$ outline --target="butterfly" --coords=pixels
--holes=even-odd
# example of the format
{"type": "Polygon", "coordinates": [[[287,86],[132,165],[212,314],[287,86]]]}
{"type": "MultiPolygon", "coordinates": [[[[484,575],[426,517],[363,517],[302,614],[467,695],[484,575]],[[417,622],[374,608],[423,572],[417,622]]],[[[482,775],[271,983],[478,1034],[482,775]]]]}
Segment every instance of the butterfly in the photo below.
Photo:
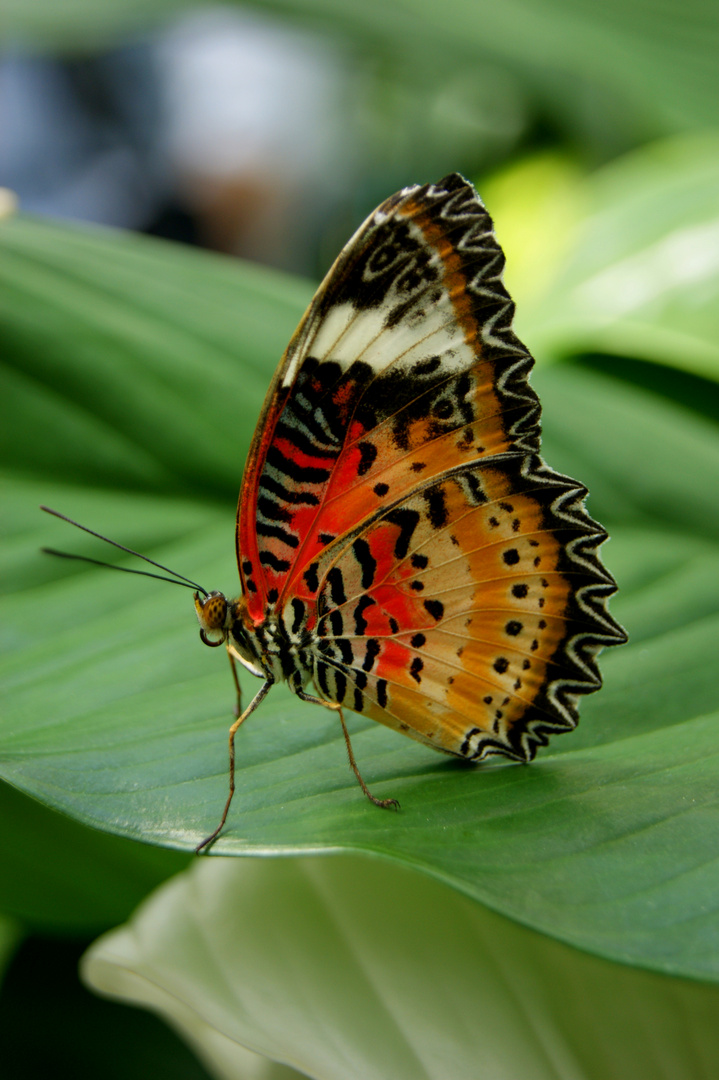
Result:
{"type": "MultiPolygon", "coordinates": [[[[598,650],[628,640],[605,606],[617,585],[600,561],[598,548],[608,535],[584,508],[585,486],[551,469],[540,457],[540,402],[527,380],[534,360],[511,330],[514,305],[502,282],[504,258],[487,211],[472,185],[455,172],[435,184],[405,188],[378,206],[344,247],[305,313],[274,375],[251,445],[240,492],[236,536],[241,593],[232,600],[82,526],[77,526],[173,575],[166,579],[193,589],[202,642],[227,649],[236,691],[235,721],[229,731],[229,791],[219,825],[195,850],[211,846],[225,825],[235,789],[235,734],[276,683],[285,681],[299,698],[338,712],[351,767],[366,796],[379,807],[397,808],[397,800],[373,796],[360,774],[342,712],[349,708],[435,749],[475,763],[496,755],[527,763],[550,736],[576,727],[578,697],[599,689],[598,650]],[[237,664],[263,682],[243,711],[237,664]]],[[[108,563],[43,548],[50,553],[107,567],[108,563]]]]}
{"type": "Polygon", "coordinates": [[[527,379],[534,360],[510,328],[515,307],[501,281],[504,259],[487,212],[472,185],[455,172],[435,184],[407,187],[379,205],[344,247],[305,313],[274,375],[251,445],[240,492],[236,536],[241,592],[235,600],[216,592],[194,596],[202,641],[227,648],[237,689],[236,719],[230,730],[230,790],[220,824],[196,849],[209,847],[224,826],[234,791],[234,735],[276,682],[286,682],[299,698],[337,711],[352,767],[365,794],[380,807],[399,805],[371,794],[357,767],[343,714],[345,707],[436,749],[478,763],[493,754],[528,762],[551,733],[568,731],[577,725],[577,698],[602,686],[595,656],[600,648],[627,640],[605,605],[617,586],[596,553],[607,533],[584,510],[585,487],[545,465],[540,455],[540,403],[527,379]],[[237,662],[263,682],[247,708],[241,710],[237,662]]]}

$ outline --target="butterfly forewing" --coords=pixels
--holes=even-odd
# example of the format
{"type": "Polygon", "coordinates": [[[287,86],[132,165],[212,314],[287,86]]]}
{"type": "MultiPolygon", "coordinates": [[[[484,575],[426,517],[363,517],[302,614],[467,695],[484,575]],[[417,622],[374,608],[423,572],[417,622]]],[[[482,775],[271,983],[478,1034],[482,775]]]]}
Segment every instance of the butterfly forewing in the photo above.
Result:
{"type": "Polygon", "coordinates": [[[261,619],[268,596],[282,598],[325,545],[419,483],[464,462],[514,449],[536,449],[539,437],[537,399],[525,379],[532,359],[510,330],[513,305],[500,280],[504,258],[492,232],[492,222],[471,186],[455,175],[433,186],[410,189],[380,206],[349,243],[327,277],[296,334],[277,373],[255,441],[243,484],[238,534],[241,572],[253,615],[261,619]]]}

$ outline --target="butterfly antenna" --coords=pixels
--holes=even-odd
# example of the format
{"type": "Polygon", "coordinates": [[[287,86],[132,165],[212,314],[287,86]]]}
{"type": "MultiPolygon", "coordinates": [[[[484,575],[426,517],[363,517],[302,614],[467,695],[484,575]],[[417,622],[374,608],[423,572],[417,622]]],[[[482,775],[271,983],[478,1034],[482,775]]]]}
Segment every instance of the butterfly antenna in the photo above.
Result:
{"type": "Polygon", "coordinates": [[[63,552],[49,548],[41,548],[42,552],[54,556],[86,562],[103,567],[169,581],[176,584],[195,589],[206,597],[209,593],[199,584],[140,553],[102,535],[77,522],[63,514],[41,504],[40,509],[127,553],[137,557],[161,570],[173,576],[168,578],[150,572],[121,567],[87,557],[63,552]]]}

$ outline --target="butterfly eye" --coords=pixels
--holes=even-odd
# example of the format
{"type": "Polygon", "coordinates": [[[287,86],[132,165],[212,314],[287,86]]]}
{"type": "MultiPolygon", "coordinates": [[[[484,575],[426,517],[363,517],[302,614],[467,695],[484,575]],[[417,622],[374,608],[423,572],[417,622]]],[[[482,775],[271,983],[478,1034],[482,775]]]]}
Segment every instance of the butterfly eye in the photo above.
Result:
{"type": "Polygon", "coordinates": [[[226,624],[228,605],[225,596],[218,592],[213,592],[204,598],[195,593],[195,604],[197,616],[201,626],[200,635],[202,642],[211,647],[216,647],[224,643],[226,632],[226,624]],[[220,640],[214,640],[208,637],[208,633],[221,633],[220,640]]]}

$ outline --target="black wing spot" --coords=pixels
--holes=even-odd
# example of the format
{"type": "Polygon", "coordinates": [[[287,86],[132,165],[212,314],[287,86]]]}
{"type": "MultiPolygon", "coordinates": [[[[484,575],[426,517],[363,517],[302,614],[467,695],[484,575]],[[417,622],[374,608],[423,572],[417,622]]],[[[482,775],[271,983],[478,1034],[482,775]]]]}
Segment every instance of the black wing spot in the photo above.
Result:
{"type": "Polygon", "coordinates": [[[498,657],[494,662],[493,667],[496,672],[500,674],[504,673],[508,670],[509,666],[509,661],[504,657],[498,657]]]}
{"type": "Polygon", "coordinates": [[[371,671],[374,664],[374,662],[380,651],[380,645],[376,638],[371,638],[367,641],[366,652],[362,666],[363,670],[367,672],[371,671]]]}
{"type": "Polygon", "coordinates": [[[316,593],[319,587],[318,572],[318,563],[313,561],[303,575],[304,580],[310,592],[316,593]]]}
{"type": "Polygon", "coordinates": [[[387,705],[388,700],[387,695],[387,681],[384,679],[378,679],[377,681],[376,688],[377,700],[380,707],[385,708],[387,705]]]}
{"type": "Polygon", "coordinates": [[[442,486],[438,485],[425,492],[424,496],[427,503],[428,514],[430,523],[434,529],[438,529],[443,528],[448,519],[448,513],[446,503],[446,493],[442,486]]]}
{"type": "Polygon", "coordinates": [[[342,661],[351,667],[354,657],[352,647],[350,642],[345,638],[339,638],[336,643],[339,650],[342,661]]]}
{"type": "Polygon", "coordinates": [[[415,364],[412,370],[414,375],[421,376],[431,374],[437,370],[441,364],[441,360],[439,356],[433,356],[415,364]]]}
{"type": "Polygon", "coordinates": [[[424,590],[424,582],[417,580],[415,580],[410,583],[410,588],[414,591],[420,592],[424,590]]]}
{"type": "Polygon", "coordinates": [[[358,447],[360,454],[360,460],[357,471],[359,476],[363,476],[369,471],[377,457],[378,452],[376,446],[370,442],[359,442],[358,447]]]}
{"type": "Polygon", "coordinates": [[[342,615],[339,610],[334,609],[329,616],[329,621],[333,636],[336,637],[340,637],[344,630],[344,625],[342,615]]]}
{"type": "Polygon", "coordinates": [[[512,585],[512,594],[515,598],[519,599],[523,599],[527,597],[528,593],[528,586],[523,583],[519,584],[512,585]]]}
{"type": "Polygon", "coordinates": [[[511,636],[516,636],[520,634],[523,628],[523,624],[519,621],[515,620],[510,620],[505,626],[505,632],[511,636]]]}
{"type": "Polygon", "coordinates": [[[279,591],[275,588],[273,588],[268,591],[267,596],[267,602],[270,604],[275,604],[279,596],[279,591]]]}
{"type": "Polygon", "coordinates": [[[503,560],[507,566],[516,565],[520,560],[520,556],[518,550],[515,548],[510,548],[503,553],[503,560]]]}
{"type": "Polygon", "coordinates": [[[389,618],[389,624],[392,634],[397,634],[399,631],[399,626],[395,618],[391,616],[389,618]]]}
{"type": "Polygon", "coordinates": [[[371,587],[374,581],[377,565],[377,561],[373,556],[368,542],[362,538],[358,538],[353,544],[353,552],[362,572],[361,580],[362,588],[367,589],[371,587]]]}
{"type": "Polygon", "coordinates": [[[415,648],[420,648],[426,643],[426,639],[425,635],[421,633],[416,633],[411,639],[410,645],[415,648]]]}
{"type": "Polygon", "coordinates": [[[377,602],[372,598],[366,595],[360,598],[355,607],[353,612],[355,621],[355,633],[358,635],[364,635],[367,627],[367,622],[363,615],[364,610],[377,602]]]}
{"type": "Polygon", "coordinates": [[[403,508],[387,514],[384,520],[399,527],[400,533],[395,544],[394,551],[395,558],[402,559],[407,555],[412,537],[420,518],[419,513],[414,510],[403,508]]]}
{"type": "Polygon", "coordinates": [[[265,472],[263,473],[259,482],[259,487],[264,490],[270,492],[275,495],[282,501],[292,504],[319,505],[319,499],[317,495],[311,492],[299,491],[293,491],[281,484],[265,472]]]}
{"type": "Polygon", "coordinates": [[[418,473],[426,468],[426,463],[422,462],[413,462],[410,468],[412,472],[418,473]]]}
{"type": "Polygon", "coordinates": [[[344,584],[342,570],[338,567],[333,567],[328,573],[327,578],[330,588],[330,595],[333,603],[338,606],[346,602],[346,595],[344,589],[344,584]]]}
{"type": "Polygon", "coordinates": [[[421,683],[421,672],[424,665],[423,660],[419,657],[415,657],[412,661],[410,668],[410,675],[418,684],[421,683]]]}
{"type": "Polygon", "coordinates": [[[444,606],[440,600],[424,600],[424,606],[428,613],[438,622],[444,616],[444,606]]]}
{"type": "Polygon", "coordinates": [[[381,482],[376,484],[373,489],[374,493],[379,497],[386,495],[389,490],[389,486],[385,483],[381,482]]]}
{"type": "Polygon", "coordinates": [[[336,695],[336,700],[343,703],[346,692],[347,686],[347,679],[345,674],[341,671],[335,669],[334,676],[336,695]]]}
{"type": "Polygon", "coordinates": [[[323,532],[318,534],[318,538],[319,542],[325,545],[329,544],[336,538],[335,535],[323,532]]]}
{"type": "Polygon", "coordinates": [[[276,446],[272,445],[268,450],[266,460],[267,464],[294,480],[310,484],[324,484],[329,478],[330,470],[301,465],[283,455],[276,446]]]}
{"type": "Polygon", "coordinates": [[[297,598],[293,598],[291,603],[294,615],[290,633],[295,634],[299,631],[305,612],[305,605],[303,601],[297,598]]]}
{"type": "Polygon", "coordinates": [[[425,569],[427,566],[429,561],[427,556],[416,553],[411,556],[411,565],[415,568],[421,570],[425,569]]]}
{"type": "Polygon", "coordinates": [[[269,497],[261,496],[257,501],[257,511],[270,521],[277,521],[287,523],[291,523],[293,516],[288,509],[269,497]]]}
{"type": "Polygon", "coordinates": [[[262,521],[257,521],[256,528],[257,535],[277,539],[293,549],[299,547],[299,539],[282,525],[275,525],[262,521]]]}
{"type": "Polygon", "coordinates": [[[290,568],[290,562],[276,557],[273,553],[266,551],[262,551],[259,556],[260,563],[269,567],[279,573],[287,572],[290,568]]]}
{"type": "Polygon", "coordinates": [[[328,665],[322,661],[317,663],[317,675],[319,686],[325,696],[330,697],[330,691],[327,679],[328,670],[328,665]]]}

